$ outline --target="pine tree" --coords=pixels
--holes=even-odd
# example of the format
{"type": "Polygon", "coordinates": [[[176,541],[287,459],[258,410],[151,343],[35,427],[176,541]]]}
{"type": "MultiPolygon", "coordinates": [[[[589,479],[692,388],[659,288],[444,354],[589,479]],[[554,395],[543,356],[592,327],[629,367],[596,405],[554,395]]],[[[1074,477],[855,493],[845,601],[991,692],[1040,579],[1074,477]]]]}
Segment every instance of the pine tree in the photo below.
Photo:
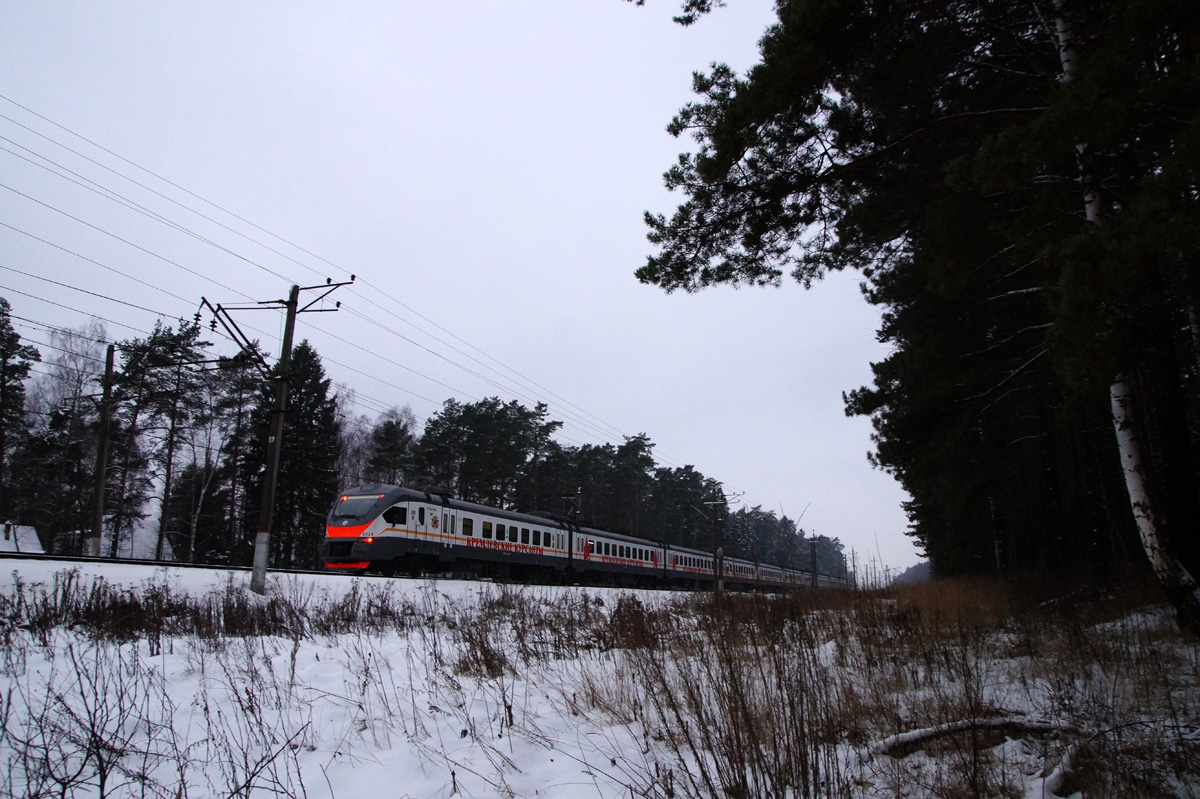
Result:
{"type": "Polygon", "coordinates": [[[411,410],[392,408],[380,415],[370,433],[370,454],[365,471],[366,481],[392,485],[403,485],[414,473],[416,466],[416,441],[413,431],[415,420],[411,410]]]}
{"type": "Polygon", "coordinates": [[[40,354],[35,347],[21,343],[20,336],[11,325],[11,307],[5,298],[0,298],[0,520],[7,520],[13,511],[9,500],[7,466],[9,453],[15,443],[27,430],[25,411],[25,383],[33,363],[40,361],[40,354]]]}
{"type": "Polygon", "coordinates": [[[418,468],[432,482],[452,490],[462,498],[500,507],[513,506],[522,476],[548,449],[550,437],[562,422],[546,420],[547,406],[539,403],[532,411],[514,400],[504,404],[497,396],[466,405],[448,399],[441,411],[428,419],[420,442],[418,468]]]}
{"type": "MultiPolygon", "coordinates": [[[[1011,3],[975,0],[943,4],[784,0],[761,46],[762,60],[743,80],[721,65],[694,80],[700,101],[683,109],[670,130],[695,134],[700,146],[667,173],[667,185],[687,195],[672,218],[648,215],[651,241],[660,248],[637,273],[644,282],[691,292],[715,283],[774,285],[788,272],[806,286],[830,269],[862,269],[869,298],[885,308],[882,336],[895,350],[876,370],[875,386],[847,395],[848,411],[872,415],[876,428],[876,464],[893,471],[914,497],[908,508],[914,531],[940,572],[1082,567],[1102,574],[1124,550],[1139,521],[1154,517],[1150,559],[1163,547],[1186,570],[1199,566],[1200,424],[1196,399],[1198,282],[1192,263],[1200,249],[1196,181],[1200,150],[1194,131],[1200,108],[1200,23],[1188,2],[1011,3]],[[1122,478],[1117,439],[1128,434],[1144,452],[1122,478]]],[[[1185,582],[1180,607],[1192,601],[1193,626],[1200,628],[1200,597],[1185,582]]]]}
{"type": "Polygon", "coordinates": [[[48,551],[76,554],[82,551],[82,532],[90,528],[98,414],[91,398],[96,394],[104,362],[102,346],[105,331],[97,322],[77,330],[56,329],[51,332],[51,353],[44,361],[48,371],[31,382],[29,393],[30,427],[15,456],[10,481],[13,509],[22,524],[36,527],[48,551]]]}
{"type": "MultiPolygon", "coordinates": [[[[317,546],[324,534],[324,521],[338,488],[337,470],[339,434],[336,395],[330,395],[331,382],[326,376],[319,355],[307,341],[302,341],[293,350],[291,355],[289,398],[285,419],[271,540],[270,564],[282,568],[310,568],[316,565],[317,546]]],[[[244,513],[251,524],[255,523],[262,486],[261,466],[265,461],[267,435],[271,410],[274,406],[274,387],[266,384],[260,390],[248,431],[254,443],[243,464],[242,479],[248,487],[247,500],[250,506],[244,513]]]]}

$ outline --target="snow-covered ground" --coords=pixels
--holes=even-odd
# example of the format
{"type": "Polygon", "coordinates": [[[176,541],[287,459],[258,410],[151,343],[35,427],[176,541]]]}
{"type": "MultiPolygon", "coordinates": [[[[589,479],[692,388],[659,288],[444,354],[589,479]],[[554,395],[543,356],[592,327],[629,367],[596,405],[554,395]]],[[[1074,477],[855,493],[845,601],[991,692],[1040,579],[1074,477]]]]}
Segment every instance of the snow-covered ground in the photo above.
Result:
{"type": "Polygon", "coordinates": [[[576,797],[685,796],[972,796],[1126,795],[1131,784],[1143,795],[1200,795],[1200,652],[1173,632],[1164,609],[1153,607],[1097,623],[939,621],[917,610],[863,596],[799,612],[780,598],[729,597],[718,609],[705,597],[592,588],[508,587],[482,583],[326,576],[271,577],[267,599],[248,592],[248,573],[99,564],[71,567],[45,562],[7,561],[0,584],[0,720],[0,796],[576,797]]]}
{"type": "Polygon", "coordinates": [[[0,535],[0,552],[12,552],[42,554],[44,550],[36,531],[33,527],[4,523],[0,535]]]}

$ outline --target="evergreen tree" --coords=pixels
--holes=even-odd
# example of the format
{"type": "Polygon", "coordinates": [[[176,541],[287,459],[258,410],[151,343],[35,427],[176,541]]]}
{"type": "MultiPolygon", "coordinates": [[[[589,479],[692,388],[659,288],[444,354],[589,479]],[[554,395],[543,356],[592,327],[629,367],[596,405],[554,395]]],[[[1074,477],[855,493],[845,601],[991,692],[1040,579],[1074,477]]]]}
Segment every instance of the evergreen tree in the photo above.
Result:
{"type": "Polygon", "coordinates": [[[550,437],[562,422],[547,421],[547,406],[539,403],[532,411],[514,400],[506,404],[494,396],[466,406],[450,399],[444,403],[442,410],[427,421],[419,450],[419,470],[435,483],[452,490],[461,498],[501,507],[509,507],[514,502],[521,477],[548,449],[550,437]]]}
{"type": "MultiPolygon", "coordinates": [[[[130,472],[121,487],[121,498],[130,499],[129,480],[140,481],[132,467],[140,463],[151,463],[157,470],[156,478],[162,487],[154,557],[161,560],[166,554],[169,532],[168,521],[179,450],[193,425],[204,424],[206,376],[200,366],[207,343],[200,340],[198,324],[182,321],[174,328],[159,321],[147,338],[126,340],[118,345],[122,358],[122,366],[114,396],[116,413],[124,422],[125,435],[119,453],[122,472],[130,472]]],[[[172,552],[179,550],[188,558],[188,540],[177,537],[171,544],[172,552]]],[[[119,538],[120,527],[128,520],[118,517],[114,545],[119,538]]],[[[142,492],[136,490],[131,496],[136,500],[142,492]]]]}
{"type": "Polygon", "coordinates": [[[29,401],[31,426],[15,457],[10,481],[12,510],[22,523],[36,527],[48,551],[75,554],[82,551],[82,532],[90,529],[98,415],[91,397],[96,394],[104,361],[102,350],[104,330],[97,322],[77,330],[56,329],[51,332],[50,353],[46,360],[47,373],[30,382],[29,401]]]}
{"type": "Polygon", "coordinates": [[[0,297],[0,520],[7,520],[13,511],[9,499],[7,465],[10,451],[27,429],[25,410],[25,385],[32,363],[40,361],[40,354],[35,347],[21,343],[20,337],[11,324],[11,307],[5,298],[0,297]]]}
{"type": "Polygon", "coordinates": [[[416,440],[413,433],[415,418],[410,409],[392,408],[380,415],[370,432],[370,455],[366,463],[365,476],[367,481],[393,485],[404,485],[413,474],[416,467],[416,440]]]}
{"type": "Polygon", "coordinates": [[[673,469],[662,467],[655,470],[647,515],[654,525],[653,538],[667,544],[710,549],[713,535],[711,523],[703,512],[706,507],[704,503],[720,493],[721,487],[717,481],[706,477],[690,465],[673,469]]]}
{"type": "Polygon", "coordinates": [[[1200,248],[1195,177],[1200,156],[1193,130],[1200,107],[1200,65],[1195,4],[1184,2],[1053,2],[1022,4],[977,0],[940,4],[784,0],[761,46],[762,60],[743,80],[721,65],[694,80],[702,100],[683,109],[670,129],[694,132],[700,146],[667,173],[667,185],[688,195],[672,218],[649,215],[650,238],[659,248],[637,275],[668,290],[694,290],[716,283],[773,285],[788,271],[806,285],[831,269],[862,268],[869,299],[885,307],[881,338],[895,349],[876,369],[875,386],[847,396],[849,412],[871,414],[876,427],[876,464],[893,471],[910,492],[913,529],[939,572],[1082,567],[1099,574],[1124,552],[1136,531],[1177,604],[1200,626],[1200,597],[1190,576],[1200,565],[1200,546],[1192,532],[1200,521],[1200,428],[1195,389],[1198,353],[1195,319],[1200,280],[1190,266],[1200,248]]]}
{"type": "Polygon", "coordinates": [[[260,478],[258,473],[263,465],[265,454],[263,437],[265,433],[256,427],[257,417],[256,412],[262,401],[262,376],[255,365],[256,360],[253,355],[243,352],[233,358],[221,360],[217,374],[221,386],[217,412],[224,429],[220,454],[220,478],[216,491],[222,510],[219,530],[213,532],[221,543],[212,545],[213,556],[221,561],[243,566],[251,563],[259,496],[252,488],[252,480],[260,478]]]}
{"type": "MultiPolygon", "coordinates": [[[[337,468],[339,436],[336,395],[330,395],[331,380],[326,377],[319,355],[307,341],[302,341],[292,351],[289,379],[290,383],[276,491],[269,563],[280,568],[310,568],[316,565],[317,545],[324,535],[324,520],[338,488],[337,468]]],[[[273,385],[263,385],[252,414],[250,431],[254,449],[243,462],[242,479],[249,489],[246,495],[249,505],[243,513],[252,526],[257,520],[257,511],[262,489],[262,466],[265,462],[267,437],[275,393],[273,385]]]]}

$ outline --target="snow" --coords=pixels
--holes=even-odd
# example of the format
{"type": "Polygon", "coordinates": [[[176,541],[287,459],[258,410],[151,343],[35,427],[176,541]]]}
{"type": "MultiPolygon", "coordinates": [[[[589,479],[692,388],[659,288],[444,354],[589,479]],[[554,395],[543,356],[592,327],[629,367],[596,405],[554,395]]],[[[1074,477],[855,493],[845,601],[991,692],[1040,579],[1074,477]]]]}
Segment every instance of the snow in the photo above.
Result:
{"type": "MultiPolygon", "coordinates": [[[[722,673],[696,639],[655,664],[694,688],[700,704],[669,710],[648,690],[638,645],[612,638],[616,616],[644,613],[685,638],[696,635],[685,616],[689,594],[595,588],[517,587],[478,582],[314,575],[269,576],[267,598],[248,592],[249,572],[114,564],[13,560],[0,582],[5,621],[0,622],[0,693],[8,735],[0,744],[0,797],[32,794],[31,775],[82,773],[77,785],[51,785],[61,796],[101,796],[89,740],[107,740],[112,763],[105,790],[110,796],[505,797],[612,797],[704,794],[703,774],[719,772],[716,755],[688,748],[702,719],[715,719],[728,698],[714,676],[722,673]],[[76,590],[79,597],[143,598],[141,613],[174,597],[236,603],[280,620],[274,635],[120,632],[117,619],[104,635],[86,622],[86,601],[73,617],[60,598],[76,590]],[[358,619],[354,624],[332,624],[339,614],[358,619]]],[[[1176,705],[1168,716],[1156,715],[1155,699],[1101,667],[1066,678],[1010,630],[962,642],[962,650],[930,647],[926,663],[879,656],[911,644],[902,636],[872,645],[861,619],[830,609],[810,615],[808,632],[781,626],[780,637],[814,633],[807,697],[838,703],[821,711],[839,726],[837,742],[789,743],[830,754],[845,796],[940,796],[957,767],[949,741],[967,732],[992,736],[983,753],[1008,795],[1032,797],[1073,790],[1070,775],[1114,718],[1157,730],[1181,748],[1166,757],[1197,755],[1196,642],[1166,643],[1162,661],[1192,663],[1169,676],[1176,705]],[[848,706],[877,700],[892,708],[895,717],[880,724],[856,715],[848,706]],[[978,656],[957,672],[936,661],[959,651],[978,656]],[[1122,715],[1114,707],[1125,693],[1144,716],[1122,715]]],[[[1142,635],[1162,624],[1163,610],[1150,608],[1103,626],[1095,635],[1142,635]]],[[[744,662],[769,678],[774,668],[803,679],[787,660],[773,660],[769,642],[757,645],[744,662]]],[[[1198,794],[1195,763],[1168,784],[1198,794]]],[[[770,693],[742,698],[772,708],[770,693]]]]}
{"type": "Polygon", "coordinates": [[[3,526],[3,534],[0,538],[0,552],[44,553],[43,547],[34,527],[14,525],[6,522],[3,526]]]}

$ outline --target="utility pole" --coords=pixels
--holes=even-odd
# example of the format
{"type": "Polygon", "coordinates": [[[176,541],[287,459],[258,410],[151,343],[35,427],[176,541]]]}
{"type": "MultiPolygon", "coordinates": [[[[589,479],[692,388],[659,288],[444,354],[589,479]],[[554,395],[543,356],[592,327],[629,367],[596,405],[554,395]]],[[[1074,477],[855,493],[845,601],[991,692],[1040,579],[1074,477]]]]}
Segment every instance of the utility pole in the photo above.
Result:
{"type": "Polygon", "coordinates": [[[742,495],[740,493],[732,497],[727,497],[719,485],[716,491],[717,499],[703,502],[707,506],[712,506],[713,540],[714,590],[719,613],[721,609],[721,601],[724,585],[724,569],[723,532],[724,513],[727,509],[730,499],[736,499],[742,495]]]}
{"type": "Polygon", "coordinates": [[[264,477],[253,560],[251,590],[259,594],[265,594],[265,577],[269,554],[269,544],[282,442],[285,414],[287,406],[290,373],[289,373],[295,321],[298,310],[299,286],[292,285],[286,307],[286,319],[280,357],[275,378],[276,382],[275,405],[272,412],[264,477]]]}
{"type": "Polygon", "coordinates": [[[233,339],[248,353],[252,355],[266,378],[275,381],[275,401],[268,435],[266,460],[255,543],[250,588],[261,596],[266,590],[265,580],[269,557],[269,547],[289,388],[291,354],[296,316],[301,313],[336,311],[341,302],[335,303],[335,308],[312,308],[337,288],[354,282],[354,274],[348,282],[333,283],[330,279],[323,285],[304,287],[292,285],[287,300],[263,301],[252,307],[260,308],[285,306],[286,312],[285,325],[280,357],[274,374],[267,373],[266,366],[258,352],[228,315],[228,310],[248,310],[244,308],[213,307],[204,297],[201,302],[214,312],[213,329],[219,320],[233,339]],[[326,290],[303,307],[299,306],[299,292],[318,289],[326,290]]]}
{"type": "Polygon", "coordinates": [[[811,584],[814,591],[819,588],[818,563],[818,536],[814,533],[810,539],[811,584]]]}
{"type": "Polygon", "coordinates": [[[100,422],[94,483],[94,499],[91,536],[88,543],[88,555],[99,558],[101,545],[103,518],[105,506],[105,496],[108,448],[111,428],[111,397],[114,378],[114,363],[115,345],[109,343],[107,347],[105,372],[102,384],[102,397],[100,409],[100,422]]]}

